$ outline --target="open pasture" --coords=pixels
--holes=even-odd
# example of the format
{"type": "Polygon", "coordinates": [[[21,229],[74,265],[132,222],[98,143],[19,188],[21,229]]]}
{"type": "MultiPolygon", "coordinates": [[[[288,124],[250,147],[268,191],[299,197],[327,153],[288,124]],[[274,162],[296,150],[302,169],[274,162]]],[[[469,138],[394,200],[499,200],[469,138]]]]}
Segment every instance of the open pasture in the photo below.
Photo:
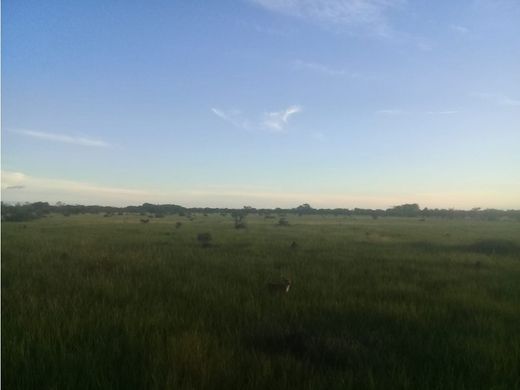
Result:
{"type": "Polygon", "coordinates": [[[511,389],[520,388],[520,223],[509,221],[471,221],[463,220],[326,217],[288,215],[289,226],[276,226],[277,220],[248,215],[246,229],[235,229],[230,216],[198,214],[193,220],[177,216],[150,219],[147,224],[137,215],[111,215],[53,216],[26,223],[2,223],[2,384],[4,389],[92,389],[96,388],[249,389],[511,389]],[[267,283],[280,283],[283,277],[291,280],[290,291],[272,294],[267,283]],[[210,233],[202,242],[196,239],[200,233],[210,233]]]}

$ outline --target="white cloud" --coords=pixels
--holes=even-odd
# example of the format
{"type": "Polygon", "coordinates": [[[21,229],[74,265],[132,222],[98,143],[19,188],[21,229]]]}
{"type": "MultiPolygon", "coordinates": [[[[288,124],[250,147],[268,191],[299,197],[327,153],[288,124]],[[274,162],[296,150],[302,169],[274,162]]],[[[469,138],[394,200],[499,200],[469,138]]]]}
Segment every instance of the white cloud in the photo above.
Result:
{"type": "Polygon", "coordinates": [[[93,147],[109,147],[109,144],[103,141],[84,137],[76,137],[68,135],[43,132],[39,131],[29,130],[10,130],[12,132],[34,138],[39,139],[55,142],[79,145],[93,147]]]}
{"type": "Polygon", "coordinates": [[[268,10],[295,17],[319,23],[327,27],[332,25],[353,27],[358,26],[369,26],[373,32],[379,35],[385,35],[388,29],[386,21],[387,17],[386,13],[392,8],[403,3],[403,0],[250,0],[254,3],[268,10]]]}
{"type": "Polygon", "coordinates": [[[1,187],[3,190],[15,188],[20,189],[43,188],[64,190],[74,192],[91,192],[107,194],[136,195],[144,195],[149,194],[149,192],[140,190],[112,187],[100,186],[83,182],[64,180],[41,178],[36,178],[20,172],[2,170],[2,182],[1,187]]]}
{"type": "Polygon", "coordinates": [[[307,70],[319,73],[330,76],[338,76],[342,77],[346,76],[353,77],[358,77],[357,73],[348,73],[345,69],[341,69],[333,68],[323,64],[314,62],[308,62],[300,60],[294,60],[293,63],[294,68],[299,69],[307,70]]]}
{"type": "Polygon", "coordinates": [[[451,29],[457,32],[462,34],[466,34],[470,32],[470,30],[466,27],[459,25],[453,25],[452,24],[451,29]]]}
{"type": "Polygon", "coordinates": [[[95,203],[104,204],[110,203],[115,204],[122,202],[144,202],[158,194],[157,193],[135,189],[106,186],[79,181],[45,178],[31,176],[21,172],[1,170],[1,179],[2,198],[6,201],[14,202],[19,201],[48,201],[52,202],[63,201],[70,203],[80,203],[91,204],[95,203]]]}
{"type": "Polygon", "coordinates": [[[211,108],[211,110],[216,116],[238,128],[245,129],[243,130],[267,129],[274,132],[283,132],[288,122],[290,117],[302,110],[300,106],[291,106],[284,110],[276,112],[268,112],[263,115],[262,118],[255,121],[251,121],[244,117],[240,110],[223,110],[216,108],[211,108]]]}
{"type": "Polygon", "coordinates": [[[301,107],[297,106],[291,106],[286,109],[278,112],[269,112],[264,115],[263,125],[271,130],[276,132],[280,132],[284,131],[285,127],[288,123],[289,119],[292,115],[296,114],[302,111],[301,107]]]}

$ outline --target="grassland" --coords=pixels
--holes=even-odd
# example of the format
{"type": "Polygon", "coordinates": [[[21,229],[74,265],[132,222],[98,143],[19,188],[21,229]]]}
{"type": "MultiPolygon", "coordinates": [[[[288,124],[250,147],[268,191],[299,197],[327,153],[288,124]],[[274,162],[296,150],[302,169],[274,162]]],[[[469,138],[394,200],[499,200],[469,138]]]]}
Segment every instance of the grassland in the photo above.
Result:
{"type": "Polygon", "coordinates": [[[275,227],[276,220],[249,215],[247,229],[235,230],[230,216],[198,215],[193,221],[180,217],[167,217],[140,224],[140,215],[113,216],[91,215],[65,217],[57,215],[27,223],[2,223],[2,389],[200,389],[520,389],[520,223],[503,221],[428,220],[383,218],[378,220],[342,217],[288,217],[291,226],[275,227]],[[289,294],[268,294],[266,283],[289,277],[293,281],[289,294]],[[204,247],[195,239],[200,232],[211,232],[212,246],[204,247]]]}

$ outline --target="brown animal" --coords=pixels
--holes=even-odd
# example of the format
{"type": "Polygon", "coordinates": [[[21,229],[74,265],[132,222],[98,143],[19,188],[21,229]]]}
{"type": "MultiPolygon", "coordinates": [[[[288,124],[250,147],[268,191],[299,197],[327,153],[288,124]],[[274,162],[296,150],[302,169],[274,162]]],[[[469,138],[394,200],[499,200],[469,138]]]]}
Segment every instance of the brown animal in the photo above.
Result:
{"type": "Polygon", "coordinates": [[[291,280],[289,279],[283,278],[281,282],[271,282],[267,284],[267,285],[269,292],[274,293],[287,293],[289,290],[291,286],[291,280]]]}

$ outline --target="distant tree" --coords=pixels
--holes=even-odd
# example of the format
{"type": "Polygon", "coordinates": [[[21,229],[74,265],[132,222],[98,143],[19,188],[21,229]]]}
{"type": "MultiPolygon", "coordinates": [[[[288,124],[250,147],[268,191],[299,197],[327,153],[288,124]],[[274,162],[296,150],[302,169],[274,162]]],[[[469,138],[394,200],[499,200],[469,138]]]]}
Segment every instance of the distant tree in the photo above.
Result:
{"type": "Polygon", "coordinates": [[[402,204],[404,205],[395,206],[391,209],[387,209],[387,214],[391,216],[408,217],[416,217],[418,216],[422,213],[418,204],[402,204]]]}
{"type": "Polygon", "coordinates": [[[314,212],[314,210],[308,203],[304,203],[296,208],[295,210],[298,214],[299,215],[309,214],[314,212]]]}
{"type": "Polygon", "coordinates": [[[231,214],[234,220],[234,225],[236,229],[241,229],[246,228],[246,226],[245,219],[250,209],[246,208],[242,209],[233,211],[232,214],[231,214]]]}

